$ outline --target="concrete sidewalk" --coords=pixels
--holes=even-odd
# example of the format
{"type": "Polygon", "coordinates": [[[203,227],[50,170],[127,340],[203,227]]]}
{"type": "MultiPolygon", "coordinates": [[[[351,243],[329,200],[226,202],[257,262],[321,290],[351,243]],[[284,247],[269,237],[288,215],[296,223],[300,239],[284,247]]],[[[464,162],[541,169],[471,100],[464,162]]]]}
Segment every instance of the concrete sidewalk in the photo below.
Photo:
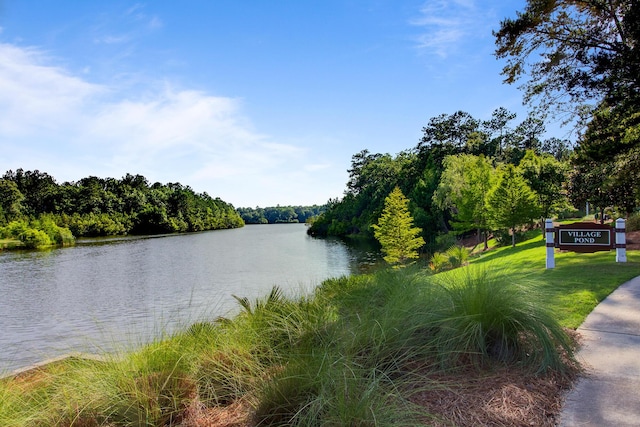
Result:
{"type": "Polygon", "coordinates": [[[578,359],[586,370],[586,375],[578,380],[574,388],[567,394],[559,425],[564,427],[585,426],[607,427],[612,426],[640,426],[640,276],[622,285],[597,306],[578,329],[582,337],[582,346],[577,355],[578,359]]]}

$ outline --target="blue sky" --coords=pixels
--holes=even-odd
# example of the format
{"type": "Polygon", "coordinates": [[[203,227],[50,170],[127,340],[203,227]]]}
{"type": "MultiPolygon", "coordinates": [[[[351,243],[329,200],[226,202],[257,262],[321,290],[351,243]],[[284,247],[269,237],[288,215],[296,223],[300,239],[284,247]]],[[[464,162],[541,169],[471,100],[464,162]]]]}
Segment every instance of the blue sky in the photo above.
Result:
{"type": "Polygon", "coordinates": [[[494,109],[503,106],[518,113],[518,121],[527,116],[517,87],[502,84],[502,63],[494,58],[493,32],[501,20],[523,9],[524,0],[373,0],[369,1],[347,0],[201,0],[137,2],[130,1],[4,0],[0,6],[0,173],[19,168],[49,172],[59,183],[92,176],[121,178],[127,173],[142,174],[152,182],[179,182],[241,207],[324,204],[328,199],[343,196],[352,155],[362,150],[395,154],[416,145],[429,118],[463,109],[479,119],[488,119],[494,109]]]}

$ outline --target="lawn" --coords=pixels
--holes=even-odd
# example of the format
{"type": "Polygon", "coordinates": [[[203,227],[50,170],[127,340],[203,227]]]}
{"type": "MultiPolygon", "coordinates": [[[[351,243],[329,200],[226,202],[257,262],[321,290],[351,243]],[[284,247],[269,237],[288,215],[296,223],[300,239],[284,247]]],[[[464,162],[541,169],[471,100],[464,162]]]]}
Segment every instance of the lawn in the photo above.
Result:
{"type": "Polygon", "coordinates": [[[627,251],[628,263],[615,263],[615,251],[586,254],[556,251],[555,255],[556,265],[555,269],[546,269],[546,252],[544,239],[540,236],[517,245],[516,248],[504,247],[489,251],[472,259],[471,264],[483,265],[491,269],[501,270],[512,276],[514,281],[527,283],[541,291],[561,325],[575,329],[581,324],[594,307],[621,284],[640,275],[640,251],[627,251]]]}

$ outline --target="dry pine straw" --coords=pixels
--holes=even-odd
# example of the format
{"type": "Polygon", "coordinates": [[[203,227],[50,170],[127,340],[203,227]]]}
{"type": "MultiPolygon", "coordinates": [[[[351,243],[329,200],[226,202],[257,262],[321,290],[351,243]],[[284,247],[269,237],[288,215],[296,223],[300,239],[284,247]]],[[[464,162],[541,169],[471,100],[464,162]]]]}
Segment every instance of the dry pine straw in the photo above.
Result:
{"type": "MultiPolygon", "coordinates": [[[[512,366],[499,365],[482,369],[471,367],[452,374],[433,374],[431,370],[420,375],[420,364],[415,363],[412,368],[416,378],[422,378],[407,393],[411,402],[423,408],[430,416],[423,419],[423,426],[445,427],[490,426],[496,427],[547,426],[556,426],[561,409],[564,396],[580,373],[579,365],[570,362],[570,372],[564,376],[552,372],[536,375],[512,366]]],[[[196,400],[186,412],[182,427],[252,427],[256,425],[253,416],[254,412],[251,403],[246,400],[239,400],[226,407],[206,408],[196,400]]]]}
{"type": "MultiPolygon", "coordinates": [[[[542,426],[555,426],[561,409],[564,394],[570,387],[577,374],[577,368],[573,375],[564,377],[554,374],[536,375],[528,374],[506,367],[489,370],[470,369],[465,372],[449,375],[429,375],[429,382],[433,385],[429,391],[418,391],[412,394],[410,399],[413,403],[422,407],[432,416],[424,419],[424,425],[438,427],[463,426],[493,426],[497,427],[542,426]]],[[[239,400],[226,407],[206,408],[195,400],[187,411],[181,427],[254,427],[252,406],[248,401],[239,400]]]]}
{"type": "Polygon", "coordinates": [[[439,426],[555,426],[561,409],[564,393],[570,388],[577,373],[577,367],[573,374],[565,377],[554,374],[534,375],[521,372],[510,367],[498,367],[491,370],[480,371],[472,368],[465,373],[452,375],[443,375],[429,378],[440,385],[436,390],[422,391],[412,395],[410,399],[435,417],[425,420],[425,425],[439,426]]]}
{"type": "Polygon", "coordinates": [[[254,425],[253,420],[253,409],[251,404],[247,400],[240,399],[224,407],[219,407],[207,408],[195,399],[187,410],[181,427],[251,427],[254,425]]]}

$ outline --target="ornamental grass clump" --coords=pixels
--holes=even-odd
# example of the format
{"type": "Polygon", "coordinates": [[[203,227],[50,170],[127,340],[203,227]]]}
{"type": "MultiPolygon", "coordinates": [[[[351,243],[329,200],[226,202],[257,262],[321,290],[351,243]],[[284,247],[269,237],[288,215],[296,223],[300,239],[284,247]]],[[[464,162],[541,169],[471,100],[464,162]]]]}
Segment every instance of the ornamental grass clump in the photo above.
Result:
{"type": "Polygon", "coordinates": [[[438,306],[434,306],[434,321],[438,326],[433,337],[433,345],[442,364],[449,367],[468,362],[479,364],[492,360],[507,363],[516,363],[540,373],[550,369],[563,373],[567,367],[563,353],[572,359],[572,341],[550,312],[544,308],[545,297],[522,284],[511,282],[508,272],[497,273],[481,268],[466,268],[452,271],[441,277],[438,282],[447,296],[438,306]]]}
{"type": "Polygon", "coordinates": [[[448,259],[449,264],[454,268],[460,267],[466,264],[469,258],[469,249],[463,246],[457,245],[452,245],[445,253],[448,259]]]}
{"type": "Polygon", "coordinates": [[[177,424],[185,410],[194,398],[196,393],[196,384],[190,374],[194,355],[187,351],[183,351],[183,340],[176,338],[152,343],[140,351],[133,354],[122,362],[117,364],[118,369],[114,371],[113,382],[117,388],[117,396],[114,400],[114,412],[110,418],[121,425],[168,425],[177,424]]]}
{"type": "Polygon", "coordinates": [[[272,380],[267,385],[260,396],[260,402],[256,411],[256,419],[259,425],[318,426],[324,425],[337,426],[349,425],[366,426],[415,426],[420,412],[417,408],[402,396],[400,381],[394,381],[384,372],[363,367],[336,351],[330,351],[324,354],[307,355],[297,359],[297,363],[289,365],[272,380]]]}
{"type": "Polygon", "coordinates": [[[322,326],[317,322],[314,339],[298,339],[290,349],[287,361],[260,389],[256,417],[260,425],[289,425],[304,426],[327,425],[416,425],[418,411],[398,390],[404,388],[406,381],[403,371],[409,361],[418,357],[426,340],[417,331],[427,310],[421,297],[422,289],[415,275],[409,274],[407,269],[395,270],[355,279],[344,278],[325,281],[316,293],[316,304],[333,315],[324,317],[322,326]]]}
{"type": "Polygon", "coordinates": [[[342,310],[344,323],[342,340],[345,353],[351,355],[357,364],[373,369],[385,371],[402,369],[408,361],[421,357],[428,353],[428,332],[431,322],[431,307],[437,299],[437,289],[430,285],[428,277],[417,273],[417,268],[409,268],[401,270],[387,270],[379,272],[375,275],[369,291],[360,293],[355,301],[349,301],[350,311],[342,310]]]}
{"type": "Polygon", "coordinates": [[[435,252],[432,256],[429,263],[429,267],[433,273],[438,273],[443,271],[449,267],[449,259],[445,253],[439,252],[435,252]]]}

